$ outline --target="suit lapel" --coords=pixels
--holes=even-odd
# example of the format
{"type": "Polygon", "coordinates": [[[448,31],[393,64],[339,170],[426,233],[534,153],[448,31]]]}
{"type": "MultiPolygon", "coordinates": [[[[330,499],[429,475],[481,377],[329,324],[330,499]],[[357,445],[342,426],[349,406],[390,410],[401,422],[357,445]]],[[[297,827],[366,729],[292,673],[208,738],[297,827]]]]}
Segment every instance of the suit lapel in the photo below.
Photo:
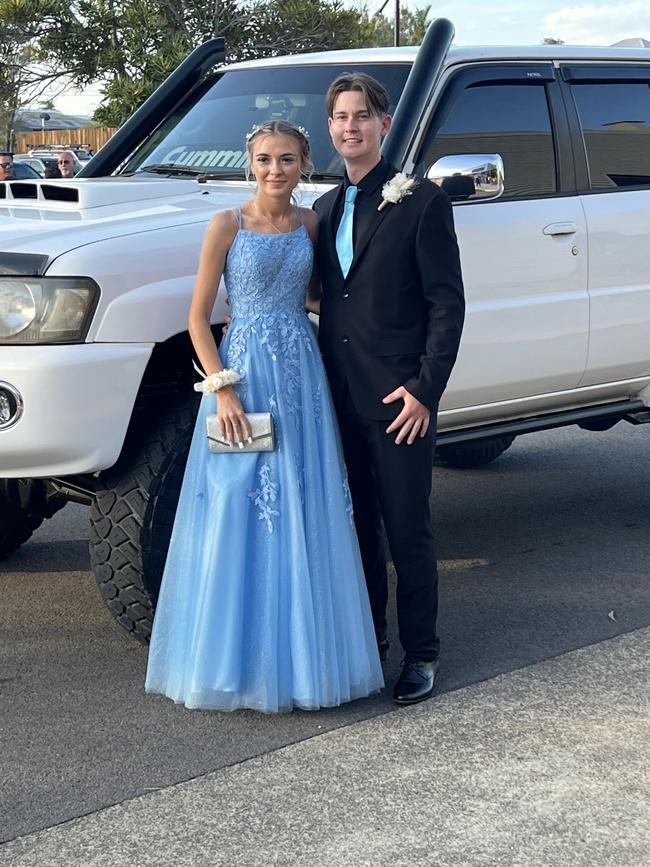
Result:
{"type": "MultiPolygon", "coordinates": [[[[357,266],[372,238],[386,216],[391,206],[389,205],[380,211],[374,211],[372,219],[367,224],[363,235],[355,246],[353,259],[346,279],[350,279],[351,275],[357,266]]],[[[378,203],[382,200],[379,198],[378,203]]]]}

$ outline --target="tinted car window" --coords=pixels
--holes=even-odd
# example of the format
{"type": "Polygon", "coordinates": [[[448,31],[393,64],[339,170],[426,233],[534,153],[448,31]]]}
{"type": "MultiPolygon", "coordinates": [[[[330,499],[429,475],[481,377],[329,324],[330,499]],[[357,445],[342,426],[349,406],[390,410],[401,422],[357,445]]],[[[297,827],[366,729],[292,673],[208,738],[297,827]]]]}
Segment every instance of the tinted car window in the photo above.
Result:
{"type": "Polygon", "coordinates": [[[274,119],[288,120],[307,129],[311,138],[312,158],[316,172],[342,173],[342,164],[331,143],[327,128],[325,94],[329,85],[340,72],[354,69],[367,72],[382,81],[391,96],[391,111],[397,103],[410,69],[408,64],[364,64],[344,66],[331,65],[244,69],[228,71],[209,81],[195,99],[170,116],[125,166],[124,171],[131,172],[146,165],[171,163],[217,173],[239,171],[243,175],[246,162],[245,137],[253,125],[274,119]]]}
{"type": "Polygon", "coordinates": [[[42,177],[42,175],[32,167],[26,163],[14,161],[14,174],[16,179],[20,180],[33,179],[37,179],[42,177]]]}
{"type": "Polygon", "coordinates": [[[604,190],[629,186],[650,185],[650,86],[643,82],[623,82],[619,83],[578,83],[571,86],[583,133],[589,168],[591,189],[604,190]]]}
{"type": "Polygon", "coordinates": [[[36,171],[39,176],[42,176],[43,172],[43,165],[40,160],[34,158],[24,157],[21,155],[14,155],[14,172],[16,166],[19,164],[28,166],[36,171]]]}
{"type": "Polygon", "coordinates": [[[459,92],[434,120],[425,148],[425,171],[439,158],[446,155],[477,153],[499,153],[504,160],[505,188],[504,196],[521,197],[556,192],[556,173],[554,147],[551,123],[544,85],[491,83],[472,85],[459,92]]]}

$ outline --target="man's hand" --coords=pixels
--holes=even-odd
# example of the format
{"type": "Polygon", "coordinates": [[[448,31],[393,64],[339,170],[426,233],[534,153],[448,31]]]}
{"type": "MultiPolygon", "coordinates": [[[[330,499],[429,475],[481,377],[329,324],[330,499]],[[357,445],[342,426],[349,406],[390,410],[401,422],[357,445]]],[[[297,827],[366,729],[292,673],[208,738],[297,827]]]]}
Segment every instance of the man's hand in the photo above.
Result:
{"type": "Polygon", "coordinates": [[[399,432],[394,443],[399,444],[407,437],[407,444],[412,445],[417,436],[424,437],[428,431],[430,420],[430,410],[407,391],[405,387],[401,386],[383,398],[382,403],[388,404],[400,399],[404,400],[404,405],[401,411],[385,432],[390,434],[399,428],[399,432]]]}

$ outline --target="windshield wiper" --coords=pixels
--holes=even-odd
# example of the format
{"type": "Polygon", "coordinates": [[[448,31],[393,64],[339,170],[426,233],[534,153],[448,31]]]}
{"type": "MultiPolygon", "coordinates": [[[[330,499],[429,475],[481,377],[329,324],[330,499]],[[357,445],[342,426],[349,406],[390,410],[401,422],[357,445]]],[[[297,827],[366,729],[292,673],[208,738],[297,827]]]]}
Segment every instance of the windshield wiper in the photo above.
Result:
{"type": "Polygon", "coordinates": [[[161,163],[142,166],[135,172],[148,172],[171,175],[174,174],[187,175],[196,178],[199,184],[209,180],[245,180],[245,174],[241,171],[207,171],[201,168],[178,165],[171,163],[161,163]]]}
{"type": "Polygon", "coordinates": [[[172,164],[174,163],[164,163],[160,164],[154,164],[142,166],[137,169],[137,171],[165,174],[170,174],[174,173],[195,176],[203,174],[201,170],[187,166],[172,164]]]}
{"type": "MultiPolygon", "coordinates": [[[[210,180],[245,180],[244,171],[208,171],[204,169],[170,163],[163,163],[140,166],[133,174],[140,172],[147,172],[170,175],[174,174],[187,175],[196,178],[199,184],[210,180]]],[[[342,177],[341,173],[315,172],[311,176],[311,181],[337,183],[341,181],[342,177]]]]}
{"type": "Polygon", "coordinates": [[[342,179],[342,175],[339,173],[319,172],[315,172],[311,174],[310,179],[313,181],[317,181],[339,183],[342,179]]]}
{"type": "Polygon", "coordinates": [[[197,178],[198,182],[201,183],[211,180],[246,180],[244,173],[240,171],[212,172],[203,171],[197,178]]]}

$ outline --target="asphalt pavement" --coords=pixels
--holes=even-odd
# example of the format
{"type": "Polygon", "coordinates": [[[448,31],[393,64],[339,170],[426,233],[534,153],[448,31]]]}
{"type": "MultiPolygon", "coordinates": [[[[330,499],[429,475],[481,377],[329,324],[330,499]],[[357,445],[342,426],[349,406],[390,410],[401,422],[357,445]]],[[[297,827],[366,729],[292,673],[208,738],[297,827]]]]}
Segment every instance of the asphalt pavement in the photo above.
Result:
{"type": "MultiPolygon", "coordinates": [[[[223,714],[190,712],[142,692],[147,651],[121,634],[102,605],[89,572],[84,509],[68,506],[0,567],[0,726],[3,778],[0,788],[0,842],[0,864],[325,864],[547,864],[632,865],[648,863],[648,630],[650,622],[650,541],[649,428],[621,425],[601,435],[572,429],[522,437],[498,462],[480,471],[436,471],[434,505],[441,566],[441,633],[444,653],[439,697],[418,708],[395,710],[387,694],[330,711],[267,717],[251,713],[223,714]]],[[[399,656],[394,635],[387,682],[397,675],[399,656]]]]}
{"type": "Polygon", "coordinates": [[[650,652],[650,629],[645,629],[442,696],[422,705],[389,713],[103,810],[85,818],[9,843],[0,850],[0,863],[20,867],[75,865],[82,867],[217,867],[273,865],[303,865],[313,867],[440,867],[448,865],[517,865],[521,867],[647,867],[650,848],[650,724],[647,663],[650,652]]]}

